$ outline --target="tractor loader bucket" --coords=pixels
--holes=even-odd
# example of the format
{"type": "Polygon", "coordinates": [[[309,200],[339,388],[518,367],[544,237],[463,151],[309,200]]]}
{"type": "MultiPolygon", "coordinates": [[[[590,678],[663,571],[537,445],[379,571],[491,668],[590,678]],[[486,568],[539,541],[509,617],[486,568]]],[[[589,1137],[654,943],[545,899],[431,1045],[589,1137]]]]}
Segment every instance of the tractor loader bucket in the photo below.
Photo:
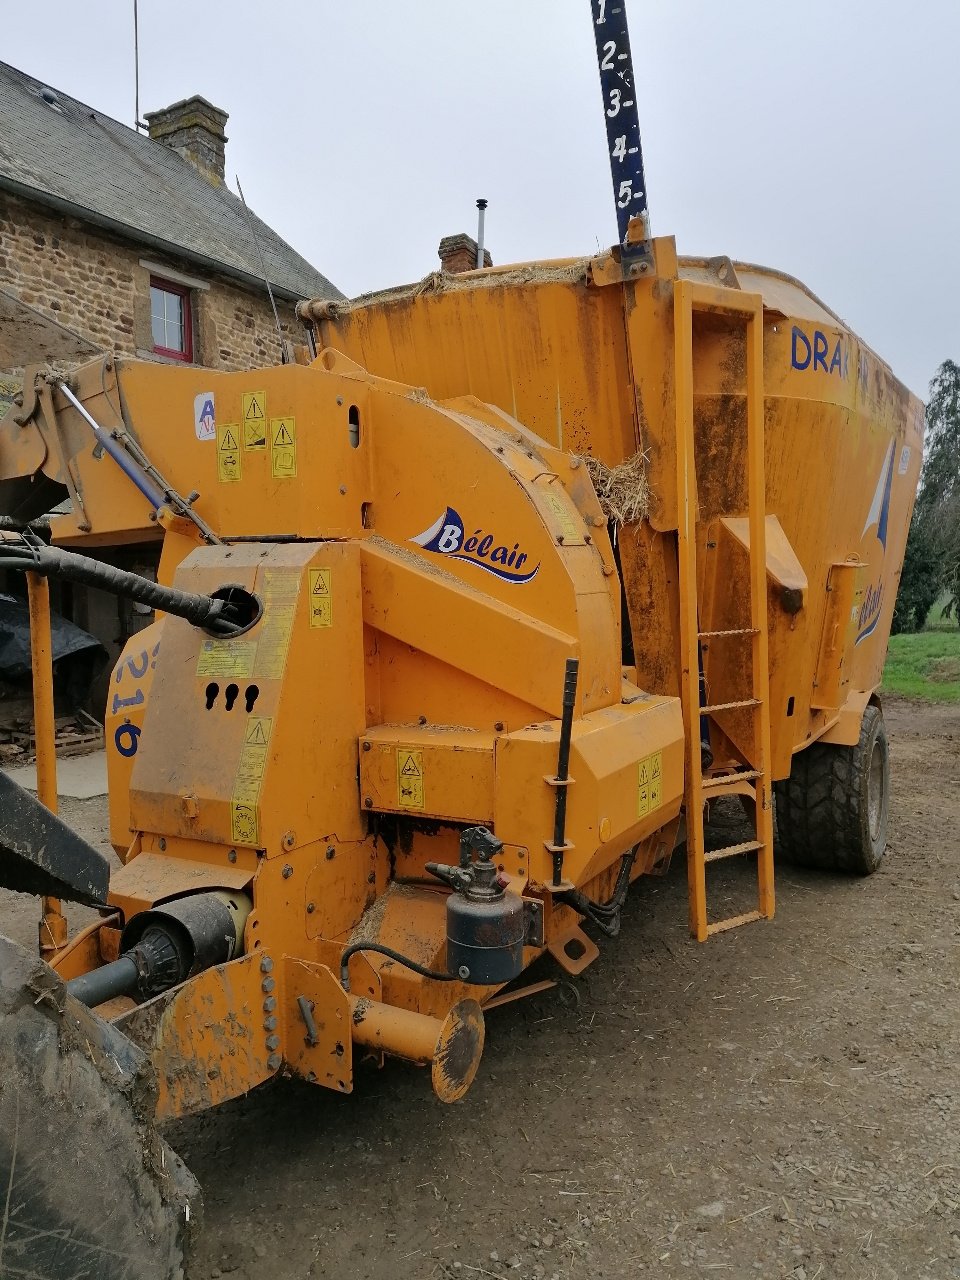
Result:
{"type": "Polygon", "coordinates": [[[153,1127],[157,1082],[145,1055],[123,1035],[68,995],[61,979],[52,969],[0,935],[0,1278],[33,1277],[49,1280],[182,1280],[185,1258],[201,1216],[199,1189],[190,1172],[153,1127]]]}

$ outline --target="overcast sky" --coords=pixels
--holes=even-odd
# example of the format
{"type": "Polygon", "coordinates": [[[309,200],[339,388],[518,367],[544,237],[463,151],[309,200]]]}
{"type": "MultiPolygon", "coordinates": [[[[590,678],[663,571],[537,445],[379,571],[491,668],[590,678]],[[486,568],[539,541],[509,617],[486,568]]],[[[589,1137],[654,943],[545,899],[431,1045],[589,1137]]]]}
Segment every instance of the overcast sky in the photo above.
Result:
{"type": "MultiPolygon", "coordinates": [[[[300,4],[239,0],[140,0],[141,113],[198,92],[228,111],[227,179],[239,173],[249,204],[348,295],[421,277],[434,268],[441,235],[476,230],[475,199],[488,197],[487,242],[496,263],[586,254],[617,238],[588,0],[309,0],[300,4]]],[[[806,282],[921,395],[943,358],[960,359],[960,174],[960,3],[956,0],[628,0],[653,231],[676,236],[681,253],[727,255],[780,268],[806,282]]],[[[132,0],[61,0],[48,6],[4,5],[0,57],[107,114],[132,123],[134,111],[132,0]]]]}

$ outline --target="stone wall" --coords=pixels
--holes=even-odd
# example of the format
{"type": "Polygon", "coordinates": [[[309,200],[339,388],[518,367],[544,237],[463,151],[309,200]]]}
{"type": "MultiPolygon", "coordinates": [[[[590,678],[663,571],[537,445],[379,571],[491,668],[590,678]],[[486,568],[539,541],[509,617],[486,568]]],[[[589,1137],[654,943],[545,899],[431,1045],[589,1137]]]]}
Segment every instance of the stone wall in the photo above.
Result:
{"type": "MultiPolygon", "coordinates": [[[[259,294],[186,262],[162,255],[158,251],[126,242],[92,226],[5,193],[0,193],[0,289],[87,338],[104,350],[145,359],[163,360],[152,352],[149,281],[151,272],[140,260],[146,260],[209,286],[191,290],[194,325],[194,363],[225,370],[236,370],[280,362],[280,353],[274,320],[265,288],[259,294]]],[[[292,304],[277,301],[285,337],[302,344],[304,333],[294,315],[292,304]]]]}

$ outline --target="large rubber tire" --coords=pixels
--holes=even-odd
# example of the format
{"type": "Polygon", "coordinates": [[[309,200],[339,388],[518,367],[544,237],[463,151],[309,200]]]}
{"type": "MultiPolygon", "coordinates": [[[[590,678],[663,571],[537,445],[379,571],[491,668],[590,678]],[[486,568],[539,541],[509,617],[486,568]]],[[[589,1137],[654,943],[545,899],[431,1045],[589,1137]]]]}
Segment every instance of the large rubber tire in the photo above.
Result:
{"type": "Polygon", "coordinates": [[[877,871],[886,850],[890,776],[888,747],[881,708],[870,704],[864,712],[859,742],[853,747],[816,743],[794,756],[790,778],[775,784],[778,842],[779,851],[788,861],[802,866],[862,875],[877,871]]]}

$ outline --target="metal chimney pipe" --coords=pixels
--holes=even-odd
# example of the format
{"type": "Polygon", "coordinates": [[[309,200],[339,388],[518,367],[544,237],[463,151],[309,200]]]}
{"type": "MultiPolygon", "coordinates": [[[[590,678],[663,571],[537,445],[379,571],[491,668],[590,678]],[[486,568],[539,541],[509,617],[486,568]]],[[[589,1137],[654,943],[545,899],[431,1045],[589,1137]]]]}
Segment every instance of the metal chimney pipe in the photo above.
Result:
{"type": "Polygon", "coordinates": [[[476,202],[478,213],[477,258],[476,268],[481,270],[484,266],[484,234],[485,214],[488,204],[488,200],[480,197],[476,202]]]}

